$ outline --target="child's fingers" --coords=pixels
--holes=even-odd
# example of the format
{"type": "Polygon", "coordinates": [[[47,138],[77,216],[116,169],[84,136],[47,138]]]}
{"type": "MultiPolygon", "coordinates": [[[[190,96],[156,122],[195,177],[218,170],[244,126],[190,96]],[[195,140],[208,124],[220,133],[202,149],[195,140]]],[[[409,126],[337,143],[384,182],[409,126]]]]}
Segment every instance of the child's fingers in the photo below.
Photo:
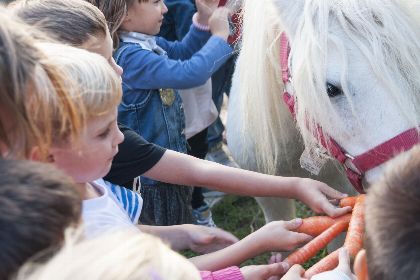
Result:
{"type": "Polygon", "coordinates": [[[295,218],[295,219],[288,221],[284,221],[284,228],[292,231],[296,229],[300,226],[302,225],[303,220],[300,218],[295,218]]]}
{"type": "Polygon", "coordinates": [[[296,245],[300,245],[300,244],[309,242],[310,241],[313,239],[313,236],[303,233],[295,233],[296,237],[296,245]]]}
{"type": "Polygon", "coordinates": [[[337,199],[341,199],[347,197],[348,195],[344,193],[338,191],[332,188],[327,186],[328,185],[323,185],[322,189],[321,190],[328,198],[337,199]]]}
{"type": "Polygon", "coordinates": [[[283,278],[280,278],[283,280],[302,279],[303,275],[305,272],[305,270],[299,265],[296,264],[291,267],[283,278]]]}
{"type": "Polygon", "coordinates": [[[350,257],[347,249],[343,247],[343,248],[340,249],[339,254],[339,262],[338,269],[339,269],[345,273],[347,273],[345,274],[351,273],[350,264],[350,257]]]}
{"type": "Polygon", "coordinates": [[[335,206],[328,201],[324,203],[322,209],[328,216],[333,217],[338,217],[343,215],[351,211],[352,208],[349,206],[341,208],[335,206]]]}
{"type": "Polygon", "coordinates": [[[280,262],[282,263],[276,263],[267,265],[267,272],[268,272],[266,276],[269,276],[266,278],[273,276],[277,276],[285,274],[288,270],[289,268],[289,264],[285,262],[280,262]]]}

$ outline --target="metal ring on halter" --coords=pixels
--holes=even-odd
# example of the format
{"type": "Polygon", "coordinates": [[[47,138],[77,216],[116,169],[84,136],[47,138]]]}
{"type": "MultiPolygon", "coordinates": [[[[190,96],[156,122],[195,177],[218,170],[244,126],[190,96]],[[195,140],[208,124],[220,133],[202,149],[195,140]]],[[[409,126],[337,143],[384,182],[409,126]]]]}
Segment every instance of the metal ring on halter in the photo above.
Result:
{"type": "Polygon", "coordinates": [[[361,176],[363,176],[363,173],[354,165],[353,161],[355,158],[355,157],[347,153],[344,154],[346,158],[344,162],[343,161],[343,166],[347,169],[348,169],[357,174],[361,176]]]}

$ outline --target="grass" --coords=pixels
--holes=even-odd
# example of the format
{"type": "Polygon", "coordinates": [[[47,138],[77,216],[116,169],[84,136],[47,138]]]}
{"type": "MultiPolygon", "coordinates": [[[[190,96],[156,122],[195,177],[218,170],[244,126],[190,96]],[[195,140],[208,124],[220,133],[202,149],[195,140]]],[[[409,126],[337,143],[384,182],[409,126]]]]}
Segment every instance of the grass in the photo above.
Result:
{"type": "MultiPolygon", "coordinates": [[[[240,239],[255,231],[264,225],[265,223],[264,217],[262,211],[259,207],[254,199],[249,197],[243,197],[228,195],[223,198],[212,210],[214,220],[217,226],[232,233],[240,239]]],[[[270,256],[270,252],[265,254],[258,256],[243,263],[241,266],[256,264],[266,264],[270,256]]],[[[310,209],[301,203],[297,203],[297,216],[303,218],[314,215],[313,214],[310,209]]],[[[305,268],[309,267],[327,254],[325,249],[303,266],[305,268]]],[[[194,253],[187,251],[183,254],[188,257],[194,256],[194,253]]]]}

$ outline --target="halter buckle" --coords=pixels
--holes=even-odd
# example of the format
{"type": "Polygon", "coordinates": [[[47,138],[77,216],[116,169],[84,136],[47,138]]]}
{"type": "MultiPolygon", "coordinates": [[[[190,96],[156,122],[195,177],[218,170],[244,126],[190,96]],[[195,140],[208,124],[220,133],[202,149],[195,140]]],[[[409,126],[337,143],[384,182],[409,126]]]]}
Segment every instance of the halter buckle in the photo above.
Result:
{"type": "Polygon", "coordinates": [[[347,170],[349,170],[360,176],[363,176],[363,173],[358,169],[356,165],[354,165],[353,161],[355,158],[355,157],[347,153],[344,154],[346,158],[344,162],[343,163],[344,168],[347,170]]]}

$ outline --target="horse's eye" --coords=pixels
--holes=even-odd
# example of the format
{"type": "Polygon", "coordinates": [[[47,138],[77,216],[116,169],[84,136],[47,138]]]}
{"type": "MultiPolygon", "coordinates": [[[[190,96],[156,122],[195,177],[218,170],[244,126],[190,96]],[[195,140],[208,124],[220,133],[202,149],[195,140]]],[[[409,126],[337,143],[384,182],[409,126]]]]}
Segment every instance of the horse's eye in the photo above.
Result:
{"type": "Polygon", "coordinates": [[[327,83],[326,87],[327,89],[327,93],[329,97],[335,97],[340,95],[343,94],[342,90],[338,87],[330,83],[327,83]]]}

